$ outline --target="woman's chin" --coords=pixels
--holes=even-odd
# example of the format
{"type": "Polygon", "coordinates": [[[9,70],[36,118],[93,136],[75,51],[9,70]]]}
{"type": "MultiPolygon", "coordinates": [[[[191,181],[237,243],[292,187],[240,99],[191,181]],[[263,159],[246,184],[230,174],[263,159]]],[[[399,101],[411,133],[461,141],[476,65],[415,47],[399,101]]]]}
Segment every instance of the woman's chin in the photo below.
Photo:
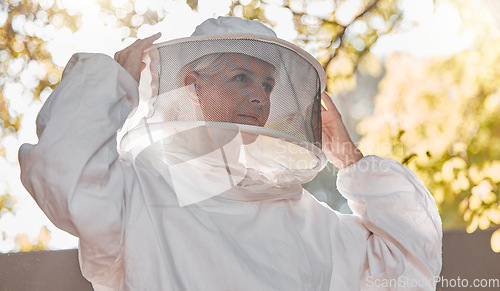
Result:
{"type": "Polygon", "coordinates": [[[242,141],[244,145],[247,145],[253,143],[259,136],[259,134],[252,133],[243,131],[242,130],[241,135],[242,141]]]}

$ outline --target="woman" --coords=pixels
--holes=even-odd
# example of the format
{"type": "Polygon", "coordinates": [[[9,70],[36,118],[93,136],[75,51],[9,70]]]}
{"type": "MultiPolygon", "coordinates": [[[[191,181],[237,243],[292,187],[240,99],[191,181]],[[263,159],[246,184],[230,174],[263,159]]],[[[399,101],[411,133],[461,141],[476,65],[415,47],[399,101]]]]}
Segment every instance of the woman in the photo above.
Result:
{"type": "Polygon", "coordinates": [[[66,67],[61,83],[44,105],[37,120],[38,145],[24,145],[19,151],[23,183],[54,224],[80,238],[79,255],[83,275],[99,290],[364,290],[368,289],[433,290],[441,265],[441,233],[439,215],[431,195],[410,171],[395,161],[372,156],[363,157],[352,142],[332,101],[323,91],[326,79],[321,67],[314,58],[294,45],[277,38],[273,31],[257,22],[222,16],[202,23],[191,37],[153,45],[159,34],[139,41],[115,55],[115,60],[102,55],[76,54],[66,67]],[[339,168],[338,189],[349,201],[354,215],[341,215],[314,199],[300,184],[311,180],[326,163],[325,156],[339,168]],[[119,146],[117,151],[116,135],[120,127],[119,146]],[[326,106],[321,109],[320,95],[326,106]]]}

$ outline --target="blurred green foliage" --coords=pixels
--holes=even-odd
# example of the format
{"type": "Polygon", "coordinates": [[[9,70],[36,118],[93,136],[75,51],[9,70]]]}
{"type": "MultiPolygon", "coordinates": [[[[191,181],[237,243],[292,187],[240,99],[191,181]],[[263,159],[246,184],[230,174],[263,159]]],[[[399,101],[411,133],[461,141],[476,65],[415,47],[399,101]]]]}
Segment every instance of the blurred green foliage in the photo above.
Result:
{"type": "MultiPolygon", "coordinates": [[[[77,29],[78,17],[68,15],[65,10],[53,5],[44,9],[32,1],[8,1],[0,2],[0,12],[5,16],[5,21],[0,24],[0,157],[5,156],[5,149],[2,142],[4,136],[14,134],[19,130],[22,113],[12,111],[9,107],[9,103],[4,94],[5,86],[10,83],[22,84],[25,92],[37,98],[44,89],[49,88],[53,89],[57,84],[62,70],[56,67],[51,61],[51,57],[46,48],[45,43],[35,32],[37,26],[54,25],[52,19],[61,19],[61,24],[73,30],[77,29]],[[34,83],[24,85],[22,81],[24,75],[35,62],[44,69],[44,74],[38,74],[34,83]]],[[[0,195],[0,215],[13,210],[15,199],[7,192],[0,195]]]]}
{"type": "Polygon", "coordinates": [[[21,252],[40,251],[49,249],[48,245],[51,238],[51,233],[49,229],[45,226],[43,226],[40,231],[36,238],[31,238],[25,234],[17,234],[15,238],[16,247],[15,252],[21,252]]]}
{"type": "Polygon", "coordinates": [[[53,5],[44,9],[38,4],[31,1],[13,1],[9,0],[1,3],[0,8],[3,13],[7,12],[7,17],[0,28],[0,85],[2,89],[0,93],[0,128],[2,135],[16,132],[19,128],[21,115],[14,116],[9,110],[9,105],[3,94],[3,89],[5,84],[11,82],[17,82],[21,83],[21,76],[28,69],[30,62],[34,61],[39,63],[44,68],[45,73],[38,76],[37,84],[30,84],[28,90],[32,91],[35,98],[46,88],[55,88],[58,82],[58,78],[53,78],[53,73],[59,78],[61,70],[55,67],[45,46],[45,41],[41,39],[35,32],[37,26],[54,25],[63,25],[74,31],[77,27],[78,17],[68,15],[65,10],[53,5]],[[12,67],[15,62],[20,69],[13,69],[12,67]],[[60,19],[57,22],[53,19],[60,19]]]}
{"type": "MultiPolygon", "coordinates": [[[[375,110],[373,115],[364,119],[358,129],[363,136],[361,147],[366,152],[387,156],[400,161],[415,172],[434,196],[442,217],[444,229],[457,228],[465,228],[470,233],[478,229],[497,228],[500,224],[500,148],[496,145],[500,144],[500,49],[500,36],[490,22],[482,21],[486,12],[482,7],[466,1],[454,1],[462,15],[463,29],[473,29],[475,37],[473,47],[444,58],[417,59],[408,55],[393,55],[385,63],[387,72],[379,86],[379,92],[375,99],[375,110]]],[[[497,231],[492,238],[492,247],[496,252],[500,251],[500,243],[497,231]]]]}
{"type": "MultiPolygon", "coordinates": [[[[31,94],[34,98],[38,98],[43,90],[55,88],[59,81],[62,70],[53,64],[51,56],[47,50],[45,42],[37,33],[37,27],[48,26],[64,26],[74,31],[78,28],[79,17],[75,15],[71,16],[63,9],[54,4],[44,6],[33,1],[8,0],[0,2],[0,12],[5,21],[0,24],[0,157],[5,156],[5,149],[1,140],[7,135],[15,135],[19,129],[22,113],[13,111],[9,107],[9,102],[4,94],[5,85],[10,84],[21,84],[23,88],[23,94],[31,94]],[[25,75],[35,63],[43,68],[43,72],[37,75],[35,80],[29,84],[22,82],[26,79],[25,75]]],[[[8,193],[0,194],[0,217],[7,212],[14,211],[15,198],[8,193]]],[[[43,249],[47,242],[40,242],[38,249],[43,249]]],[[[27,249],[27,244],[25,243],[20,249],[27,249]]],[[[5,240],[5,232],[1,235],[5,240]]],[[[20,233],[20,237],[26,236],[20,233]]],[[[45,228],[46,233],[50,231],[45,228]]]]}

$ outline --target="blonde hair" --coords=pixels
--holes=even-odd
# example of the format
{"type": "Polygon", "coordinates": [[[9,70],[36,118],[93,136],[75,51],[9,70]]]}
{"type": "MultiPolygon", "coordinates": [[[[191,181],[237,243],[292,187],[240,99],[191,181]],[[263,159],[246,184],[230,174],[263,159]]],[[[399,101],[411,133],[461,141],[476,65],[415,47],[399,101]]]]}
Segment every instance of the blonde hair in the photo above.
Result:
{"type": "Polygon", "coordinates": [[[187,64],[178,71],[176,82],[177,88],[184,87],[184,79],[189,72],[195,72],[202,76],[206,77],[210,77],[214,75],[219,73],[222,68],[225,59],[226,58],[222,57],[228,53],[211,53],[203,56],[187,64]]]}

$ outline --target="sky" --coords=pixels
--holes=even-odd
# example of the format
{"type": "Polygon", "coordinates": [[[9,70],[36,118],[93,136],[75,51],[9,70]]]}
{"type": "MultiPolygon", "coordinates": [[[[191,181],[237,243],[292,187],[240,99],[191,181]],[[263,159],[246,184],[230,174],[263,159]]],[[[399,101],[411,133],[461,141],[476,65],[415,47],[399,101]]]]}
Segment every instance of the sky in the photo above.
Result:
{"type": "MultiPolygon", "coordinates": [[[[17,153],[20,145],[24,143],[36,143],[35,126],[36,115],[51,91],[44,91],[40,97],[41,101],[33,101],[31,95],[23,93],[22,84],[11,84],[4,87],[4,94],[9,99],[11,110],[23,114],[22,124],[17,136],[11,135],[3,138],[3,143],[7,150],[5,158],[0,158],[0,193],[9,192],[17,201],[14,214],[6,213],[0,219],[0,252],[8,252],[15,249],[14,238],[17,233],[26,233],[30,237],[36,238],[42,227],[46,225],[51,232],[52,237],[49,245],[51,249],[77,248],[78,239],[52,225],[20,183],[17,153]]],[[[432,0],[422,0],[416,1],[406,0],[404,6],[406,31],[381,38],[372,51],[382,58],[394,52],[407,52],[417,57],[426,57],[436,55],[447,55],[464,49],[472,45],[473,31],[460,30],[460,17],[457,11],[450,5],[433,6],[432,0]]],[[[72,55],[77,52],[103,53],[112,56],[117,51],[132,43],[135,39],[127,38],[122,42],[122,37],[128,35],[129,31],[111,27],[117,19],[112,17],[102,18],[96,0],[79,1],[59,0],[70,13],[82,12],[83,16],[82,28],[73,34],[68,28],[49,28],[25,27],[37,31],[48,43],[48,48],[56,65],[63,67],[72,55]]],[[[169,1],[137,0],[134,8],[139,14],[149,8],[159,10],[158,4],[168,8],[165,20],[153,26],[147,25],[141,27],[138,32],[138,36],[144,38],[161,30],[163,36],[158,42],[189,35],[197,25],[207,18],[227,14],[230,0],[215,1],[207,0],[199,0],[198,12],[194,12],[182,1],[169,1]]],[[[279,37],[291,41],[295,38],[290,12],[274,4],[266,10],[266,17],[277,22],[275,30],[279,37]]],[[[358,10],[361,0],[350,0],[342,7],[337,7],[337,17],[348,23],[358,10]]],[[[331,1],[315,1],[313,5],[309,5],[308,13],[320,16],[332,10],[331,1]]],[[[24,80],[29,83],[42,69],[34,65],[31,70],[32,76],[24,76],[24,80]]],[[[111,0],[118,12],[126,4],[128,0],[111,0]]],[[[38,0],[43,5],[49,5],[54,0],[38,0]]],[[[0,11],[0,24],[5,16],[0,11]]],[[[140,15],[134,21],[141,22],[140,15]]],[[[279,1],[268,0],[271,3],[279,1]]]]}

